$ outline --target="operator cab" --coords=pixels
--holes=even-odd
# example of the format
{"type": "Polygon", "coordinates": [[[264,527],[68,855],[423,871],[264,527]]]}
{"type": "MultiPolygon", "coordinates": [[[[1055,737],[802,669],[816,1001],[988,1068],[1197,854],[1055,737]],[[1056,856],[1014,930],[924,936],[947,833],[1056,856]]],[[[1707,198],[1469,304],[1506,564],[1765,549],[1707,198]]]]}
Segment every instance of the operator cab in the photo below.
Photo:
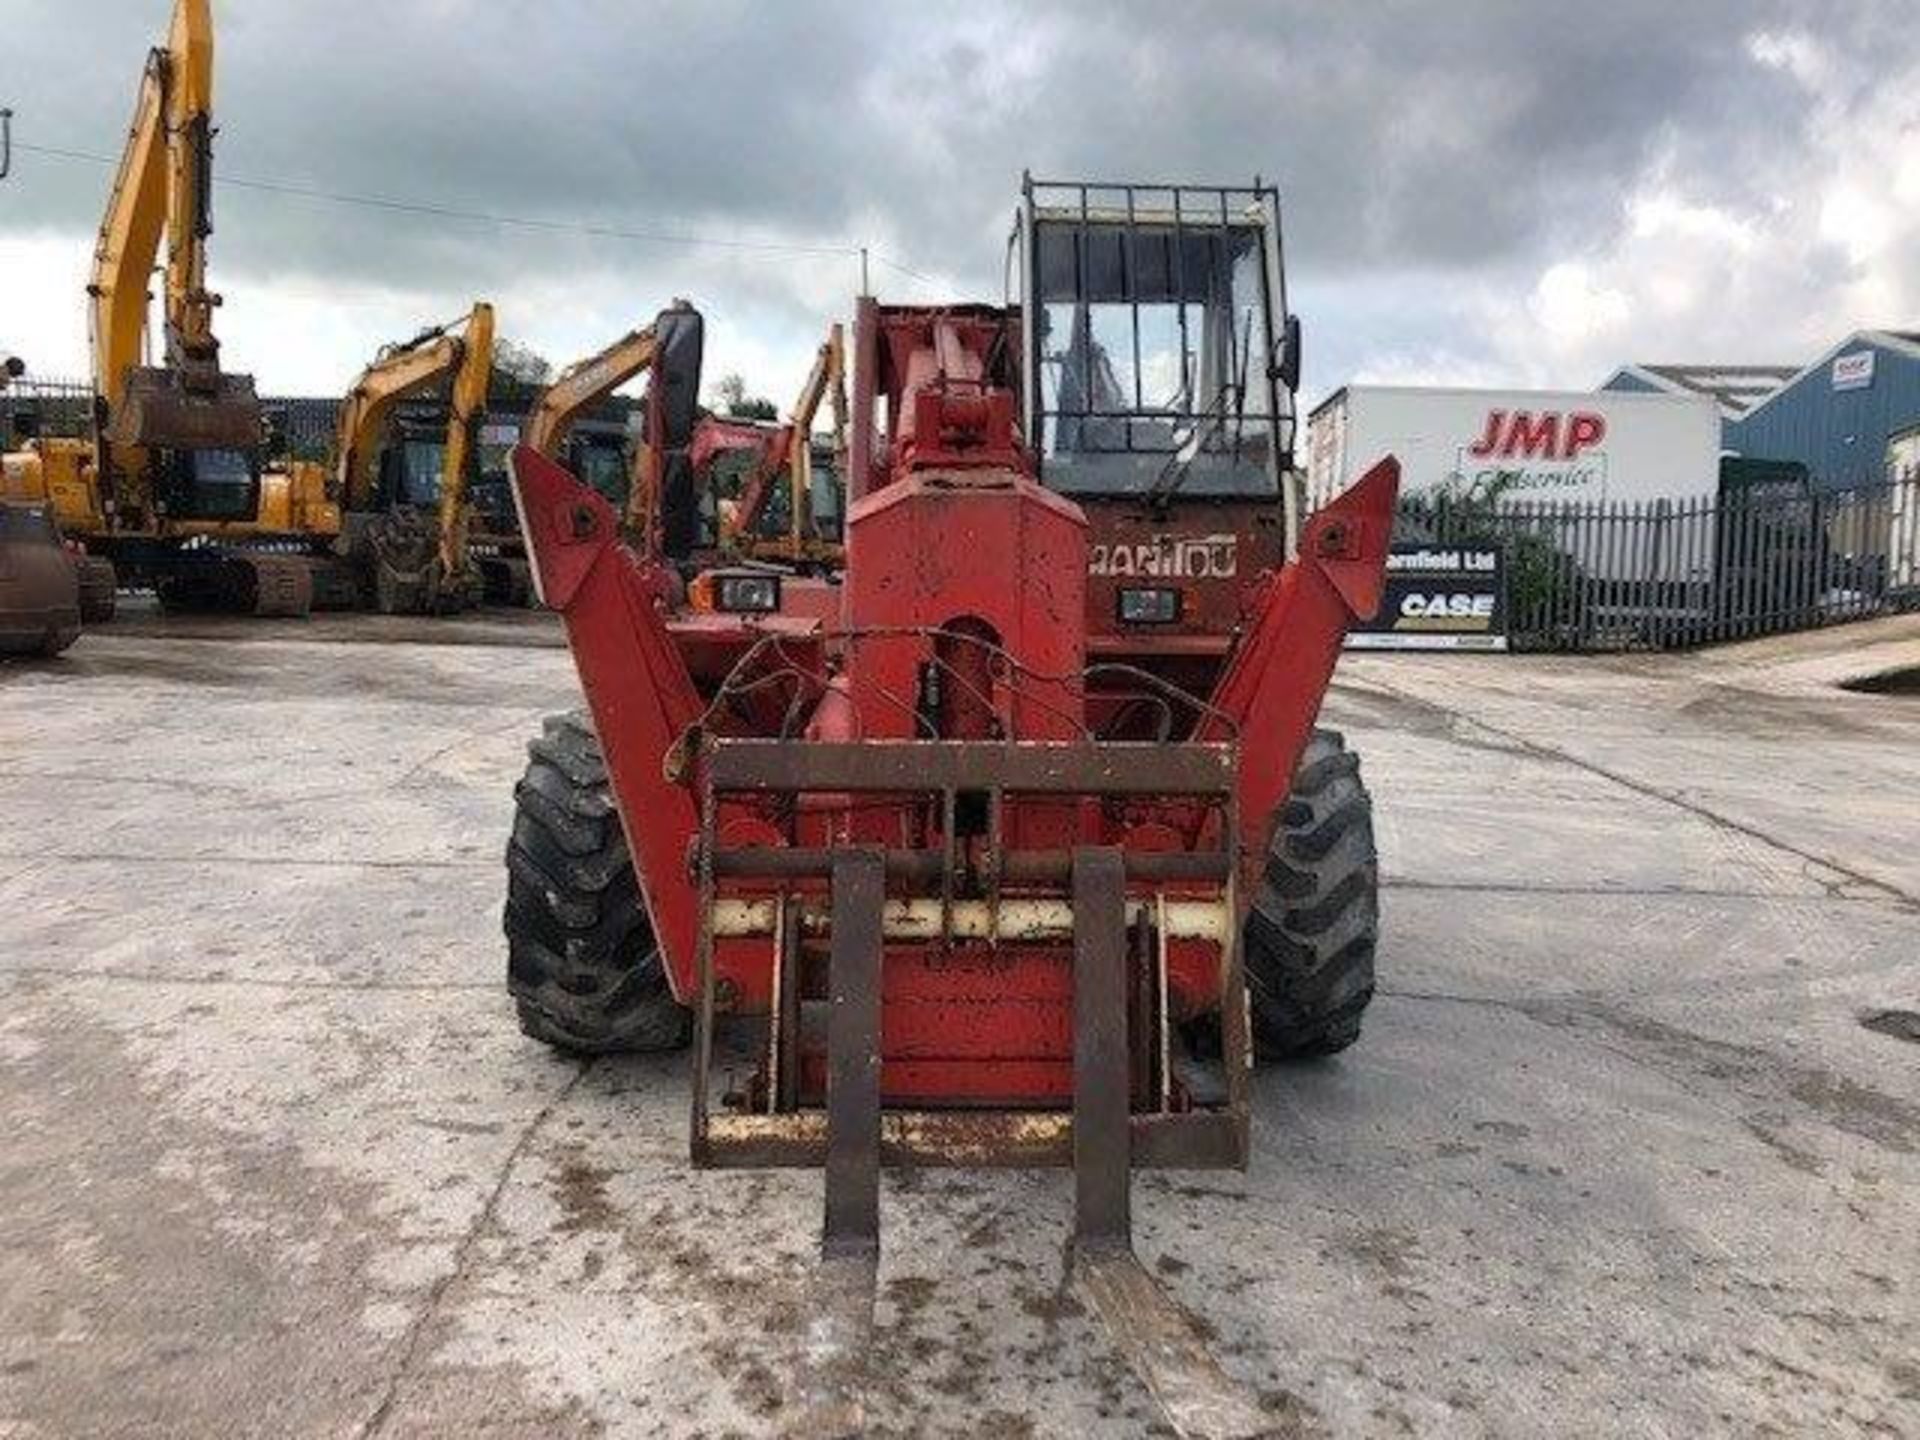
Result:
{"type": "Polygon", "coordinates": [[[1279,501],[1292,463],[1299,356],[1299,326],[1287,316],[1281,265],[1277,192],[1258,183],[1246,188],[1040,182],[1026,179],[1015,238],[1022,275],[1023,425],[1046,485],[1069,496],[1142,499],[1158,510],[1179,499],[1279,501]]]}
{"type": "Polygon", "coordinates": [[[445,448],[444,441],[438,437],[410,436],[388,446],[382,457],[377,509],[402,508],[427,509],[437,504],[441,487],[445,448]]]}
{"type": "Polygon", "coordinates": [[[259,506],[261,461],[257,451],[235,448],[218,447],[161,451],[158,455],[159,479],[157,494],[165,513],[176,520],[224,522],[245,522],[254,520],[259,506]]]}
{"type": "Polygon", "coordinates": [[[568,466],[583,482],[617,507],[625,507],[630,487],[630,467],[627,441],[623,433],[604,433],[576,427],[576,433],[569,438],[566,454],[568,466]]]}

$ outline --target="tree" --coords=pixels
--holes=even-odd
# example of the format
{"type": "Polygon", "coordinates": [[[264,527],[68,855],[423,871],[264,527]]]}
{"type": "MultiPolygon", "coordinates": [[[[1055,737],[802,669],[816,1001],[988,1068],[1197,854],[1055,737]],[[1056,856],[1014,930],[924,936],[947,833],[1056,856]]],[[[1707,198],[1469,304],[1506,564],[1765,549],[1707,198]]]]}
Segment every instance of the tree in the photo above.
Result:
{"type": "Polygon", "coordinates": [[[554,367],[546,358],[523,343],[501,336],[495,340],[492,361],[495,372],[516,383],[530,388],[545,386],[554,376],[554,367]]]}
{"type": "Polygon", "coordinates": [[[725,414],[732,418],[757,421],[777,421],[779,412],[773,402],[763,397],[748,397],[745,378],[735,371],[724,376],[716,383],[716,392],[725,414]]]}

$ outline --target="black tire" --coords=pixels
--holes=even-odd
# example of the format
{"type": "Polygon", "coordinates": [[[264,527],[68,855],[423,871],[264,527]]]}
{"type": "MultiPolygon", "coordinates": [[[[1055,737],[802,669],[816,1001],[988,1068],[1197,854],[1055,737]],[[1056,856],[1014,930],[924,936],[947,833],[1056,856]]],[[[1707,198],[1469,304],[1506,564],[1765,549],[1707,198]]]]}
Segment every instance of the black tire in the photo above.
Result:
{"type": "Polygon", "coordinates": [[[1316,730],[1300,763],[1289,798],[1275,824],[1263,879],[1247,915],[1243,947],[1256,1054],[1263,1059],[1308,1058],[1341,1052],[1359,1038],[1363,1014],[1372,997],[1378,932],[1378,867],[1370,800],[1357,760],[1337,731],[1316,730]]]}
{"type": "Polygon", "coordinates": [[[612,795],[599,744],[584,714],[550,716],[540,737],[529,743],[529,764],[515,791],[516,814],[507,853],[508,891],[503,924],[509,947],[508,985],[523,1033],[562,1050],[585,1054],[678,1049],[690,1038],[691,1017],[670,991],[612,795]]]}

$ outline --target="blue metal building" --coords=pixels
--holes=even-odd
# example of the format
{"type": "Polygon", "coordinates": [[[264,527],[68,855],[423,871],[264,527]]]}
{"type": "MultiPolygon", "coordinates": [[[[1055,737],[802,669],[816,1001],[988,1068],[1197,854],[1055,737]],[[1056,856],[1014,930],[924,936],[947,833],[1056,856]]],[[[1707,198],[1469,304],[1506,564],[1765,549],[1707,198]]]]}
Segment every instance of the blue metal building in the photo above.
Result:
{"type": "Polygon", "coordinates": [[[1725,438],[1730,426],[1799,373],[1797,365],[1688,365],[1636,363],[1621,366],[1598,388],[1603,391],[1692,395],[1708,395],[1719,405],[1725,438]]]}
{"type": "Polygon", "coordinates": [[[1836,490],[1884,481],[1888,439],[1896,433],[1920,423],[1920,333],[1865,329],[1849,336],[1725,427],[1727,450],[1748,458],[1803,462],[1817,487],[1836,490]]]}

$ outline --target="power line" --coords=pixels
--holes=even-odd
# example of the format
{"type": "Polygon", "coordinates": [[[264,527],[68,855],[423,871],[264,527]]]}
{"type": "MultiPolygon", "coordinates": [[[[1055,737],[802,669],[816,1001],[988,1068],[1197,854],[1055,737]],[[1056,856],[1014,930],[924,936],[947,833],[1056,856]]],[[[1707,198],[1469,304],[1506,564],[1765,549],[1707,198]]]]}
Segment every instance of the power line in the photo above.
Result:
{"type": "MultiPolygon", "coordinates": [[[[619,227],[490,212],[433,203],[354,194],[217,173],[215,185],[385,211],[555,233],[573,233],[592,237],[762,253],[792,254],[854,258],[860,254],[861,246],[794,243],[619,227]]],[[[15,141],[14,149],[50,157],[113,166],[119,163],[116,158],[91,152],[15,141]]],[[[871,249],[872,257],[892,269],[924,283],[934,283],[930,277],[871,249]]]]}

